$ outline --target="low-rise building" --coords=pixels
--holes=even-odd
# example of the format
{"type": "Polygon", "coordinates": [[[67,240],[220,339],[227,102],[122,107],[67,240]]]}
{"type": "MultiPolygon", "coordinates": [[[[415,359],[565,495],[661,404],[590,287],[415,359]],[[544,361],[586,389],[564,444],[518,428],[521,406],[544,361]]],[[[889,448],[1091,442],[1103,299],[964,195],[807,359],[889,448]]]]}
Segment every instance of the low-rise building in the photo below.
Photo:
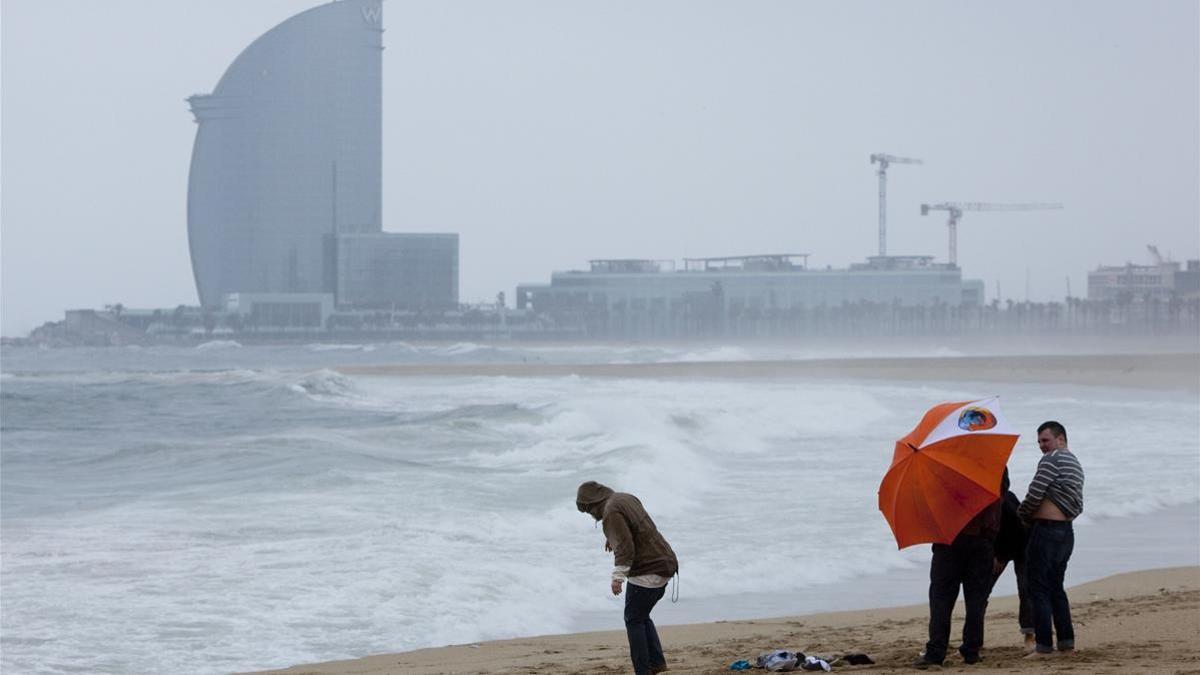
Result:
{"type": "Polygon", "coordinates": [[[382,309],[411,309],[442,310],[455,308],[459,301],[459,238],[456,234],[386,233],[337,234],[330,238],[331,248],[328,252],[327,273],[335,279],[332,290],[339,306],[382,309]]]}
{"type": "Polygon", "coordinates": [[[334,312],[334,298],[332,294],[318,293],[230,293],[225,296],[224,310],[230,315],[237,316],[241,327],[255,329],[292,329],[319,330],[324,328],[329,317],[334,312]]]}
{"type": "Polygon", "coordinates": [[[1164,300],[1176,295],[1188,295],[1200,292],[1200,260],[1189,260],[1185,268],[1177,261],[1159,261],[1147,265],[1128,263],[1122,266],[1100,266],[1088,273],[1088,300],[1111,301],[1121,303],[1150,300],[1164,300]]]}
{"type": "Polygon", "coordinates": [[[620,335],[685,335],[698,328],[710,331],[738,320],[789,316],[821,308],[863,303],[905,307],[978,305],[983,303],[983,284],[979,281],[964,281],[959,267],[934,263],[932,256],[879,256],[845,269],[810,269],[806,254],[771,254],[763,255],[684,259],[684,269],[677,269],[673,261],[630,259],[590,261],[589,270],[554,272],[549,283],[525,284],[517,287],[516,306],[555,317],[561,322],[586,324],[595,332],[620,335]]]}

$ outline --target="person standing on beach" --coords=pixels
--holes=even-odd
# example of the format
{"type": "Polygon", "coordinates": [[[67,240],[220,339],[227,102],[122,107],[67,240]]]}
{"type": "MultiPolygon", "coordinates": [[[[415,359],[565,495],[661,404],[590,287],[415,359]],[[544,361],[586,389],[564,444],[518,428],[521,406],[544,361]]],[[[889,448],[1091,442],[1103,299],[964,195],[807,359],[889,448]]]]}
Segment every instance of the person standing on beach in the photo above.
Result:
{"type": "Polygon", "coordinates": [[[1084,472],[1078,460],[1068,448],[1066,429],[1057,421],[1047,421],[1038,427],[1038,445],[1043,454],[1026,496],[1019,509],[1021,520],[1032,525],[1026,552],[1026,579],[1032,604],[1036,643],[1035,650],[1026,658],[1043,658],[1054,654],[1054,634],[1057,634],[1057,646],[1060,653],[1074,652],[1074,634],[1068,598],[1064,588],[1065,571],[1075,543],[1072,522],[1083,511],[1084,472]]]}
{"type": "Polygon", "coordinates": [[[1002,575],[1009,562],[1013,563],[1019,602],[1018,622],[1027,651],[1033,651],[1035,644],[1032,604],[1029,598],[1026,581],[1025,557],[1028,539],[1028,530],[1021,521],[1019,514],[1020,501],[1010,488],[1011,484],[1008,469],[1005,468],[1001,485],[1001,523],[994,547],[995,555],[993,587],[1002,575]]]}
{"type": "Polygon", "coordinates": [[[914,668],[923,669],[942,665],[948,649],[951,627],[951,616],[961,587],[967,609],[959,651],[965,663],[974,664],[981,660],[980,653],[984,640],[984,620],[990,592],[994,582],[994,545],[1001,521],[1001,500],[997,499],[967,523],[951,544],[933,544],[933,556],[931,561],[929,594],[930,614],[928,630],[929,639],[924,650],[913,664],[914,668]]]}
{"type": "Polygon", "coordinates": [[[678,571],[678,561],[674,552],[638,499],[633,495],[615,492],[610,488],[594,481],[589,481],[578,486],[576,508],[601,522],[606,539],[605,550],[614,553],[614,568],[611,580],[611,591],[615,596],[621,594],[622,584],[626,581],[624,619],[635,675],[650,675],[668,670],[660,641],[649,613],[663,596],[667,583],[678,571]]]}

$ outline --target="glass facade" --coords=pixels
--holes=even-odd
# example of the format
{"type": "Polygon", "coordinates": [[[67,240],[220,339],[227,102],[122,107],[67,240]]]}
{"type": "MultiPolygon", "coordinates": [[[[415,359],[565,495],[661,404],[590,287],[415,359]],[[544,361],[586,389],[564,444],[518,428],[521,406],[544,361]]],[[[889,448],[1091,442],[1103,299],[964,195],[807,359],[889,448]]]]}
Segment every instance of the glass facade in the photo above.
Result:
{"type": "Polygon", "coordinates": [[[425,309],[452,309],[458,305],[458,234],[383,233],[379,234],[353,234],[337,236],[334,254],[336,258],[336,294],[338,304],[366,308],[425,309]]]}
{"type": "Polygon", "coordinates": [[[845,303],[869,302],[907,305],[948,304],[959,305],[963,300],[963,281],[957,269],[934,268],[925,270],[808,270],[773,273],[738,272],[684,272],[640,274],[613,274],[582,272],[561,272],[553,274],[550,285],[531,290],[534,310],[583,301],[610,306],[620,303],[643,305],[658,303],[665,305],[698,294],[720,296],[722,304],[762,309],[785,309],[839,305],[845,303]]]}
{"type": "Polygon", "coordinates": [[[225,294],[239,292],[330,293],[335,280],[326,267],[326,235],[353,232],[381,232],[382,14],[380,0],[342,0],[313,8],[286,20],[251,43],[233,62],[211,93],[188,98],[198,126],[189,174],[188,227],[192,263],[201,304],[216,307],[225,294]]]}
{"type": "Polygon", "coordinates": [[[686,271],[611,272],[604,268],[553,273],[550,284],[528,284],[517,287],[517,308],[547,315],[562,326],[581,326],[589,335],[635,337],[685,337],[695,335],[786,335],[817,329],[835,331],[867,330],[866,324],[890,323],[896,330],[912,318],[936,316],[966,307],[979,307],[983,300],[983,282],[963,279],[959,267],[932,263],[930,257],[876,258],[848,269],[813,270],[801,265],[775,266],[774,270],[761,270],[761,255],[731,266],[691,265],[686,271]]]}
{"type": "Polygon", "coordinates": [[[319,293],[230,293],[223,298],[223,308],[225,312],[241,316],[241,326],[249,330],[265,330],[285,328],[322,329],[335,308],[332,294],[319,293]]]}

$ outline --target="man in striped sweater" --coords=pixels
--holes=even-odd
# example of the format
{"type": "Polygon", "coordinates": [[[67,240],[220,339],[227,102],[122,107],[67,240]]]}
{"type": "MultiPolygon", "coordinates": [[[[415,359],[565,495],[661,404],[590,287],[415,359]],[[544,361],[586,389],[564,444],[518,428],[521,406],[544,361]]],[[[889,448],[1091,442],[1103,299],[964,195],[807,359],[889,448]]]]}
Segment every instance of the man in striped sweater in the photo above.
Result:
{"type": "Polygon", "coordinates": [[[1043,658],[1054,654],[1054,633],[1060,653],[1074,652],[1074,634],[1068,598],[1064,589],[1064,576],[1074,543],[1072,522],[1083,510],[1084,473],[1079,461],[1067,447],[1067,432],[1060,422],[1048,421],[1038,427],[1038,444],[1043,454],[1026,496],[1019,509],[1021,519],[1032,526],[1026,552],[1026,581],[1033,610],[1036,648],[1027,658],[1043,658]]]}

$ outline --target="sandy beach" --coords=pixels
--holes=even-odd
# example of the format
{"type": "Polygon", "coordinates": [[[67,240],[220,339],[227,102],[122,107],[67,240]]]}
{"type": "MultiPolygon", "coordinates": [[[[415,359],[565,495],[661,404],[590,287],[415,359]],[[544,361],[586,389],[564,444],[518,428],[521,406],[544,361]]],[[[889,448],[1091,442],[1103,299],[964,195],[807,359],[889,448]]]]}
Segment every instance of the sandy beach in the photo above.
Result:
{"type": "Polygon", "coordinates": [[[349,375],[404,377],[457,376],[552,377],[570,376],[606,378],[687,379],[759,378],[782,379],[823,378],[913,382],[919,381],[1053,382],[1069,384],[1200,391],[1200,354],[1192,353],[1150,354],[876,358],[749,361],[673,362],[624,364],[570,364],[524,363],[364,365],[338,367],[339,371],[349,375]]]}
{"type": "MultiPolygon", "coordinates": [[[[987,615],[987,642],[982,663],[966,667],[953,651],[942,670],[985,673],[1136,673],[1171,674],[1200,673],[1200,567],[1181,567],[1120,574],[1069,589],[1077,632],[1078,649],[1076,655],[1032,663],[1022,660],[1021,637],[1015,627],[1016,598],[1011,596],[992,598],[987,615]]],[[[671,673],[715,675],[728,672],[729,663],[773,649],[791,649],[828,658],[851,652],[866,653],[877,662],[871,666],[835,666],[835,672],[904,673],[923,644],[928,613],[925,604],[904,607],[744,621],[668,626],[660,628],[671,673]]],[[[621,630],[516,639],[422,650],[264,672],[297,675],[349,675],[485,673],[492,674],[575,673],[587,675],[610,675],[629,671],[625,634],[621,630]]],[[[961,602],[952,634],[952,647],[961,628],[961,602]]]]}

